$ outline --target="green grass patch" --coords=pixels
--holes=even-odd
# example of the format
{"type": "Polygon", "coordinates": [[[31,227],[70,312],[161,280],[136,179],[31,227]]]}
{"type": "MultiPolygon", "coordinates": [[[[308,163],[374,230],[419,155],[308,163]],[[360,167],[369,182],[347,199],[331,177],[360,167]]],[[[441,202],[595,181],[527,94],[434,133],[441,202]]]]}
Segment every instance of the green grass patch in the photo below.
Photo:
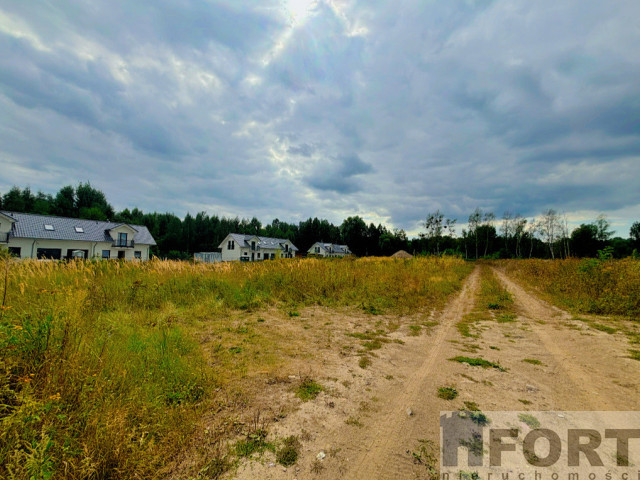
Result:
{"type": "Polygon", "coordinates": [[[476,366],[484,368],[493,368],[499,370],[503,372],[507,370],[497,363],[492,362],[485,360],[481,358],[474,358],[462,356],[456,356],[448,360],[460,363],[464,363],[474,367],[476,366]]]}
{"type": "Polygon", "coordinates": [[[595,329],[604,332],[608,334],[613,334],[617,332],[617,329],[613,327],[594,322],[589,324],[591,325],[590,326],[595,329]]]}
{"type": "Polygon", "coordinates": [[[237,456],[248,458],[255,454],[263,454],[266,450],[275,451],[275,447],[273,443],[266,441],[267,433],[265,429],[258,429],[251,433],[245,438],[235,443],[234,447],[234,451],[237,456]]]}
{"type": "Polygon", "coordinates": [[[292,466],[296,463],[298,459],[301,446],[300,442],[296,436],[289,436],[284,439],[281,446],[277,449],[276,454],[276,461],[280,464],[286,467],[292,466]]]}
{"type": "Polygon", "coordinates": [[[309,401],[315,399],[324,388],[313,380],[306,377],[296,389],[296,396],[304,402],[309,401]]]}
{"type": "Polygon", "coordinates": [[[521,361],[534,365],[544,365],[543,362],[537,359],[526,358],[521,361]]]}
{"type": "Polygon", "coordinates": [[[541,425],[538,419],[534,416],[530,414],[524,413],[518,414],[518,418],[532,429],[536,429],[540,427],[541,425]]]}
{"type": "Polygon", "coordinates": [[[371,359],[367,356],[362,356],[359,360],[358,364],[360,368],[365,369],[372,363],[371,359]]]}
{"type": "Polygon", "coordinates": [[[469,418],[475,423],[480,426],[484,426],[489,424],[490,422],[489,418],[482,412],[480,411],[471,411],[469,414],[469,418]]]}
{"type": "Polygon", "coordinates": [[[356,427],[361,428],[364,426],[362,422],[358,419],[354,417],[349,417],[345,420],[345,424],[356,427]]]}
{"type": "Polygon", "coordinates": [[[640,350],[629,349],[630,357],[630,358],[636,360],[640,361],[640,350]]]}
{"type": "Polygon", "coordinates": [[[455,399],[458,395],[458,391],[455,388],[451,387],[440,387],[437,394],[439,398],[446,400],[451,400],[455,399]]]}
{"type": "Polygon", "coordinates": [[[471,401],[464,401],[464,410],[472,412],[476,411],[480,411],[479,405],[475,402],[471,401]]]}
{"type": "Polygon", "coordinates": [[[511,313],[502,313],[496,317],[496,321],[499,323],[510,323],[515,322],[515,321],[517,317],[515,314],[511,313]]]}

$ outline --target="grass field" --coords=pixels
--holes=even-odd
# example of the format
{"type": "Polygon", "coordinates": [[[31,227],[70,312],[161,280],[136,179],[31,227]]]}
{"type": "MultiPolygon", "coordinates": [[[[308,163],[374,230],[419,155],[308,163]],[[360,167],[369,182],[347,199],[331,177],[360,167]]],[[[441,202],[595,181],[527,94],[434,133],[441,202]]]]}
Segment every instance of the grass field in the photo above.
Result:
{"type": "MultiPolygon", "coordinates": [[[[183,458],[195,440],[212,447],[185,468],[183,478],[215,478],[232,466],[235,458],[260,449],[273,449],[284,464],[295,457],[296,439],[285,439],[279,444],[266,442],[259,416],[251,427],[232,417],[233,406],[246,406],[256,394],[254,377],[266,371],[276,376],[293,356],[313,355],[314,345],[304,344],[269,324],[272,317],[312,330],[331,344],[334,326],[300,318],[300,310],[313,306],[358,312],[371,320],[363,323],[363,331],[346,338],[358,349],[363,369],[375,358],[372,351],[384,347],[387,332],[406,327],[415,335],[430,327],[430,323],[403,325],[404,315],[437,310],[457,291],[473,266],[458,259],[369,259],[326,261],[312,259],[240,264],[196,265],[182,262],[152,261],[147,263],[14,261],[3,257],[0,292],[0,477],[22,479],[75,478],[164,478],[183,458]],[[220,428],[213,432],[200,430],[202,416],[216,416],[220,428]],[[245,433],[247,438],[232,449],[227,441],[245,433]],[[395,320],[385,323],[375,319],[382,315],[393,315],[395,320]]],[[[301,387],[315,384],[308,378],[301,387]]],[[[307,390],[290,395],[308,395],[307,390]]]]}
{"type": "Polygon", "coordinates": [[[496,263],[508,273],[522,282],[531,286],[561,306],[577,313],[584,313],[610,315],[618,315],[639,319],[640,315],[640,261],[629,258],[623,260],[573,259],[549,261],[536,259],[528,260],[509,260],[496,263]]]}

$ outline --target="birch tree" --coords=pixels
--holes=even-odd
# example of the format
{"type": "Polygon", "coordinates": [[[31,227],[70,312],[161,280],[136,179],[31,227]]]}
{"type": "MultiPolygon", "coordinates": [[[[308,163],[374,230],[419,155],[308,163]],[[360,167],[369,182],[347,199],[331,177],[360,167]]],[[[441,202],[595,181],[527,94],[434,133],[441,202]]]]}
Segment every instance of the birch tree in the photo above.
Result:
{"type": "Polygon", "coordinates": [[[475,258],[478,259],[478,228],[482,222],[483,214],[482,210],[480,208],[476,208],[473,213],[469,216],[468,223],[469,235],[474,237],[475,241],[475,258]]]}
{"type": "Polygon", "coordinates": [[[561,226],[558,213],[553,209],[548,209],[541,215],[539,222],[539,232],[541,235],[543,240],[548,246],[552,259],[555,259],[554,245],[561,231],[561,226]]]}

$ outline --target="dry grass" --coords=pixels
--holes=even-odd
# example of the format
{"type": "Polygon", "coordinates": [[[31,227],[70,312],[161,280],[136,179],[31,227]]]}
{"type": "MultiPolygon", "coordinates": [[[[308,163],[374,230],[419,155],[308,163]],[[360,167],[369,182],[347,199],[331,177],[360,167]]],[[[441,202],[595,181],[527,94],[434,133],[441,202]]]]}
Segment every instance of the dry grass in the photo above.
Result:
{"type": "Polygon", "coordinates": [[[511,260],[498,262],[499,266],[521,281],[534,287],[560,305],[575,312],[610,315],[618,315],[637,318],[640,314],[640,261],[629,258],[621,260],[576,259],[558,260],[511,260]]]}
{"type": "MultiPolygon", "coordinates": [[[[288,312],[301,312],[304,307],[316,305],[357,309],[361,312],[410,313],[419,309],[442,307],[473,267],[457,259],[365,259],[328,262],[316,259],[209,265],[164,261],[142,263],[13,261],[3,256],[0,291],[0,478],[164,478],[185,448],[203,435],[198,429],[203,416],[223,416],[230,405],[248,409],[258,370],[274,371],[288,361],[291,345],[286,333],[272,327],[267,310],[277,309],[288,323],[302,324],[305,315],[289,316],[288,312]]],[[[203,473],[214,479],[233,464],[223,440],[242,432],[230,418],[222,430],[207,433],[208,442],[220,453],[194,461],[185,477],[203,473]]],[[[307,325],[320,330],[330,344],[332,326],[307,325]]],[[[307,355],[317,346],[309,345],[307,355]]]]}

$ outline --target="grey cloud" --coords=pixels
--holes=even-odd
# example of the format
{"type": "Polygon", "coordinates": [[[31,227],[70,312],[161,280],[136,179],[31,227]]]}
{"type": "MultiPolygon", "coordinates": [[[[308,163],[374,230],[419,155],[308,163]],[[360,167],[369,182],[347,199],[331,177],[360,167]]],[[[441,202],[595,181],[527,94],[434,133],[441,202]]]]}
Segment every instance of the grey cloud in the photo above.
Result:
{"type": "Polygon", "coordinates": [[[62,3],[6,1],[1,10],[24,24],[46,48],[6,27],[0,30],[0,158],[3,168],[0,190],[33,177],[32,188],[57,189],[56,185],[87,179],[118,199],[118,205],[184,213],[189,209],[206,207],[241,216],[263,215],[263,220],[324,216],[339,222],[340,216],[358,213],[388,220],[394,226],[414,229],[429,211],[439,209],[462,220],[477,206],[500,213],[508,209],[530,216],[551,205],[560,210],[618,210],[637,206],[637,159],[640,155],[640,68],[637,61],[639,3],[635,0],[621,0],[615,9],[596,1],[513,0],[388,3],[377,0],[351,0],[330,4],[321,0],[302,23],[291,23],[280,0],[260,2],[163,0],[156,2],[94,1],[62,3]],[[132,172],[133,179],[112,172],[132,172]],[[52,171],[46,179],[35,172],[52,171]]]}
{"type": "Polygon", "coordinates": [[[361,190],[362,186],[356,177],[373,172],[373,169],[371,165],[362,161],[357,155],[350,155],[335,159],[318,161],[315,167],[305,179],[308,184],[314,188],[325,191],[331,191],[344,194],[347,193],[353,193],[361,190]]]}

